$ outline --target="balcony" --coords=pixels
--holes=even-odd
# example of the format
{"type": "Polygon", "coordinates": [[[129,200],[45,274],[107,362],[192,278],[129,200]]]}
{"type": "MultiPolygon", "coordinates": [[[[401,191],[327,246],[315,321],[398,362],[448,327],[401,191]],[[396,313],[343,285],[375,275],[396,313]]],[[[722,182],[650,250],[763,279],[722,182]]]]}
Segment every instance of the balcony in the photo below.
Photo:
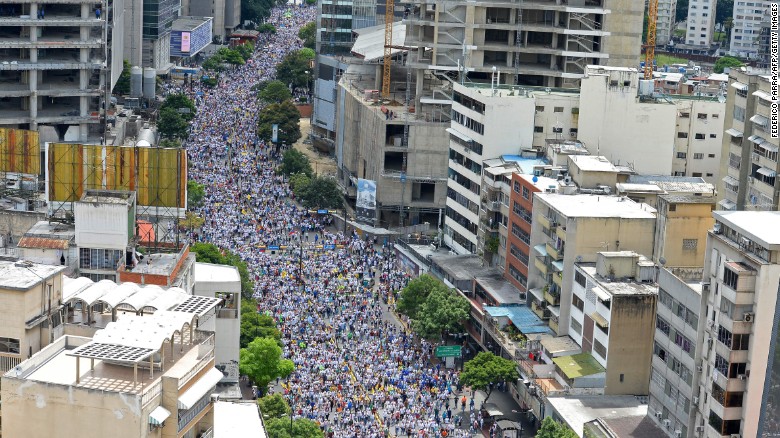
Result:
{"type": "Polygon", "coordinates": [[[550,221],[546,216],[542,215],[537,215],[535,219],[536,219],[538,223],[542,225],[542,227],[549,229],[550,227],[550,221]]]}
{"type": "Polygon", "coordinates": [[[560,272],[555,272],[557,273],[553,273],[552,278],[553,283],[559,287],[560,288],[562,288],[562,273],[560,272]]]}
{"type": "Polygon", "coordinates": [[[565,227],[557,227],[555,232],[557,237],[561,240],[565,242],[566,238],[566,231],[565,227]]]}
{"type": "Polygon", "coordinates": [[[535,267],[540,271],[542,276],[546,276],[547,274],[548,268],[545,262],[545,258],[541,257],[537,257],[534,262],[535,267]]]}
{"type": "Polygon", "coordinates": [[[178,431],[180,432],[191,422],[203,411],[210,406],[211,402],[211,394],[209,393],[203,397],[191,408],[187,410],[179,410],[178,419],[178,431]]]}
{"type": "Polygon", "coordinates": [[[237,319],[238,317],[238,310],[236,309],[230,309],[225,308],[217,310],[217,318],[224,319],[237,319]]]}
{"type": "Polygon", "coordinates": [[[549,322],[549,327],[557,334],[559,331],[559,326],[557,318],[553,317],[551,317],[548,322],[549,322]]]}
{"type": "Polygon", "coordinates": [[[501,206],[501,202],[497,201],[492,201],[485,198],[482,199],[482,204],[486,210],[495,211],[499,211],[501,206]]]}
{"type": "Polygon", "coordinates": [[[546,245],[547,252],[550,257],[554,260],[561,260],[563,257],[563,248],[558,249],[554,248],[556,247],[549,242],[546,245]]]}
{"type": "Polygon", "coordinates": [[[531,309],[539,318],[543,319],[547,319],[551,316],[548,310],[540,305],[535,301],[532,301],[531,305],[531,309]]]}
{"type": "Polygon", "coordinates": [[[544,298],[545,300],[549,305],[556,306],[560,304],[560,294],[550,289],[544,291],[544,298]]]}
{"type": "Polygon", "coordinates": [[[17,354],[5,353],[0,353],[0,373],[4,373],[10,370],[20,364],[23,360],[21,355],[17,354]]]}

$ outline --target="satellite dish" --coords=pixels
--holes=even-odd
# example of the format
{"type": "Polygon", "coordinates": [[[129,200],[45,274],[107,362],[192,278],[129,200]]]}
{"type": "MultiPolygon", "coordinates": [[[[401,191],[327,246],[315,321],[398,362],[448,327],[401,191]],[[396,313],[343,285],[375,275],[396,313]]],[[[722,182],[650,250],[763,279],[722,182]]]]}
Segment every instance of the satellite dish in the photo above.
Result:
{"type": "Polygon", "coordinates": [[[726,102],[726,98],[722,95],[719,95],[718,98],[718,102],[720,103],[724,103],[726,102]]]}
{"type": "Polygon", "coordinates": [[[533,184],[534,183],[537,183],[539,179],[538,176],[534,175],[532,179],[533,184]]]}
{"type": "Polygon", "coordinates": [[[663,256],[659,258],[659,263],[664,267],[667,262],[667,260],[663,256]]]}
{"type": "Polygon", "coordinates": [[[578,263],[582,262],[583,259],[582,256],[578,255],[577,257],[576,255],[575,262],[578,263]]]}

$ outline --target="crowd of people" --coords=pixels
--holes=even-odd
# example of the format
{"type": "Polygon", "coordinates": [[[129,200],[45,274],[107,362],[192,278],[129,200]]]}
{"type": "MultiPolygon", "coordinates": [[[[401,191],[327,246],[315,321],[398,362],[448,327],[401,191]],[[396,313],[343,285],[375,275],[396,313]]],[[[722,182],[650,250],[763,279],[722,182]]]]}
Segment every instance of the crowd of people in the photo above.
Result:
{"type": "Polygon", "coordinates": [[[261,34],[254,56],[244,65],[224,74],[217,87],[167,88],[168,92],[186,91],[195,99],[198,110],[186,146],[191,166],[189,176],[206,186],[206,194],[198,211],[206,220],[196,239],[236,252],[247,262],[253,281],[259,311],[272,313],[282,333],[285,357],[295,361],[295,372],[276,387],[286,395],[296,417],[317,421],[327,437],[441,436],[458,437],[472,436],[481,420],[459,384],[457,372],[430,361],[434,346],[420,339],[390,315],[388,306],[394,294],[405,285],[409,277],[399,270],[391,247],[351,233],[347,235],[328,226],[329,218],[311,214],[296,204],[286,180],[275,172],[281,160],[280,151],[256,136],[258,103],[252,87],[259,82],[273,78],[276,65],[288,51],[302,46],[297,36],[298,27],[315,19],[316,9],[312,7],[275,9],[268,21],[277,28],[276,34],[261,34]],[[268,245],[287,245],[287,251],[264,251],[268,245]],[[339,244],[335,249],[317,249],[316,244],[339,244]]]}

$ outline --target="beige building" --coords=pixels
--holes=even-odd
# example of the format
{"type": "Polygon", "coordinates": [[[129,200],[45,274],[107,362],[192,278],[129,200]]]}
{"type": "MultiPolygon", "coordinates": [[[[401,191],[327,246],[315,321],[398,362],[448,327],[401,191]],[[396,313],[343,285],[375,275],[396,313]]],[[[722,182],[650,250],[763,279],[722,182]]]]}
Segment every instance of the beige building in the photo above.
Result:
{"type": "Polygon", "coordinates": [[[37,437],[66,436],[96,437],[161,437],[190,438],[211,436],[214,424],[211,393],[224,375],[214,367],[214,332],[197,328],[200,319],[210,317],[219,299],[191,296],[171,311],[158,311],[151,315],[125,315],[103,329],[97,330],[91,338],[71,335],[63,336],[2,376],[3,421],[2,434],[8,437],[37,437]]]}
{"type": "Polygon", "coordinates": [[[780,168],[778,164],[778,152],[780,145],[778,138],[773,138],[770,125],[771,97],[771,76],[738,69],[732,69],[730,73],[727,101],[725,133],[722,142],[721,180],[719,187],[719,207],[724,210],[777,210],[780,191],[775,182],[777,172],[780,168]]]}
{"type": "Polygon", "coordinates": [[[656,206],[658,213],[658,221],[656,227],[655,238],[654,261],[662,266],[677,267],[699,267],[703,266],[706,250],[705,244],[707,233],[714,222],[712,218],[712,212],[715,208],[715,198],[689,194],[685,195],[660,195],[656,206]]]}
{"type": "Polygon", "coordinates": [[[652,254],[656,217],[656,210],[649,205],[636,203],[630,199],[613,196],[582,194],[569,195],[544,193],[536,193],[534,197],[533,220],[530,243],[533,266],[529,266],[529,298],[532,310],[539,316],[549,320],[550,327],[559,335],[569,334],[570,313],[572,304],[572,287],[575,263],[596,262],[597,252],[629,250],[642,254],[652,254]]]}

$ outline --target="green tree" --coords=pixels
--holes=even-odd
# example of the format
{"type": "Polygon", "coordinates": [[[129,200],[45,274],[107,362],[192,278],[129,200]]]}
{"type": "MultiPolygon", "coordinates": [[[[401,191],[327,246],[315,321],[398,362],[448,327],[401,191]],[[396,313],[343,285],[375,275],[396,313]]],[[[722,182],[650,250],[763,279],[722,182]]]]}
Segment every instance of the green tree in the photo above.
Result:
{"type": "Polygon", "coordinates": [[[290,432],[290,421],[289,416],[286,418],[279,418],[271,419],[265,422],[267,434],[271,437],[278,438],[323,438],[324,434],[320,427],[314,421],[304,418],[299,418],[294,420],[292,426],[292,435],[290,432]]]}
{"type": "Polygon", "coordinates": [[[256,338],[247,347],[240,350],[239,367],[241,374],[248,376],[261,391],[261,393],[265,393],[268,385],[272,381],[277,378],[285,378],[291,374],[294,370],[294,366],[293,361],[281,358],[282,350],[274,338],[256,338]]]}
{"type": "Polygon", "coordinates": [[[196,253],[196,262],[218,264],[227,264],[225,261],[225,257],[217,246],[212,244],[199,242],[192,245],[191,244],[190,251],[196,253]]]}
{"type": "Polygon", "coordinates": [[[296,196],[299,196],[307,190],[311,180],[310,176],[303,173],[295,173],[290,175],[289,182],[291,188],[296,196]]]}
{"type": "Polygon", "coordinates": [[[744,64],[743,62],[736,58],[728,56],[725,56],[720,58],[716,61],[713,69],[715,73],[723,73],[725,68],[731,68],[743,66],[744,64]]]}
{"type": "Polygon", "coordinates": [[[457,330],[462,327],[462,322],[468,318],[470,307],[468,300],[457,292],[446,288],[435,288],[427,297],[418,310],[416,319],[413,319],[412,328],[421,336],[428,339],[432,339],[457,330]]]}
{"type": "Polygon", "coordinates": [[[310,49],[315,49],[316,39],[316,22],[309,22],[301,27],[298,32],[298,36],[303,42],[303,46],[310,49]]]}
{"type": "Polygon", "coordinates": [[[551,417],[546,417],[542,422],[541,428],[537,431],[536,438],[576,438],[579,436],[574,431],[557,422],[551,417]]]}
{"type": "Polygon", "coordinates": [[[187,180],[187,204],[189,209],[196,208],[200,205],[205,195],[205,186],[193,180],[187,180]]]}
{"type": "Polygon", "coordinates": [[[677,0],[676,8],[675,13],[675,22],[678,23],[687,20],[688,6],[689,0],[677,0]]]}
{"type": "Polygon", "coordinates": [[[734,22],[732,17],[728,17],[724,19],[723,26],[726,31],[725,47],[729,47],[730,45],[730,37],[734,22]]]}
{"type": "Polygon", "coordinates": [[[485,400],[486,402],[489,398],[496,383],[512,381],[516,380],[519,376],[515,362],[496,355],[490,352],[480,352],[472,359],[464,364],[463,370],[460,376],[460,382],[464,385],[485,391],[487,395],[485,400]]]}
{"type": "Polygon", "coordinates": [[[185,138],[188,134],[188,124],[186,119],[182,115],[172,108],[164,108],[160,110],[159,116],[157,121],[158,129],[162,137],[171,139],[178,138],[185,138]]]}
{"type": "Polygon", "coordinates": [[[486,238],[485,247],[485,252],[490,254],[497,253],[499,246],[499,238],[497,237],[491,237],[487,239],[486,238]]]}
{"type": "Polygon", "coordinates": [[[183,93],[175,93],[177,94],[172,94],[166,97],[160,108],[161,112],[164,109],[169,108],[179,112],[180,109],[187,109],[181,113],[182,117],[187,121],[191,120],[195,117],[196,109],[194,102],[183,93]]]}
{"type": "Polygon", "coordinates": [[[397,305],[397,310],[401,313],[406,315],[413,319],[417,318],[417,312],[432,291],[441,289],[446,290],[446,286],[430,274],[424,274],[412,280],[402,290],[397,305]]]}
{"type": "Polygon", "coordinates": [[[270,104],[261,110],[258,117],[258,135],[267,141],[272,141],[273,124],[278,124],[278,143],[291,145],[301,138],[300,125],[300,113],[292,102],[288,100],[281,103],[270,104]]]}
{"type": "Polygon", "coordinates": [[[246,61],[250,58],[254,52],[254,43],[248,42],[243,44],[236,46],[234,50],[239,53],[242,58],[246,61]]]}
{"type": "Polygon", "coordinates": [[[181,141],[177,139],[172,139],[164,138],[160,140],[159,145],[160,148],[177,148],[181,147],[181,141]]]}
{"type": "Polygon", "coordinates": [[[258,95],[261,101],[266,104],[273,103],[279,103],[291,99],[292,95],[286,85],[282,81],[277,80],[266,82],[258,95]]]}
{"type": "Polygon", "coordinates": [[[308,87],[309,82],[312,78],[312,69],[309,62],[313,59],[313,50],[305,48],[295,51],[289,52],[276,67],[276,78],[292,85],[294,89],[308,87]]]}
{"type": "Polygon", "coordinates": [[[216,53],[210,57],[204,62],[202,66],[205,70],[216,71],[225,71],[224,61],[225,62],[224,58],[220,55],[216,53]]]}
{"type": "Polygon", "coordinates": [[[123,69],[113,91],[116,94],[125,95],[130,93],[130,75],[131,65],[127,60],[123,60],[123,69]]]}
{"type": "Polygon", "coordinates": [[[263,24],[259,26],[257,30],[261,33],[268,33],[275,34],[277,30],[275,26],[269,23],[263,23],[263,24]]]}
{"type": "Polygon", "coordinates": [[[216,55],[220,56],[224,62],[234,65],[242,65],[246,63],[240,52],[236,50],[225,47],[221,47],[216,53],[216,55]]]}
{"type": "Polygon", "coordinates": [[[276,325],[276,323],[272,317],[268,315],[258,313],[255,305],[251,304],[253,300],[243,299],[241,307],[240,344],[240,348],[246,348],[255,338],[271,338],[277,341],[281,345],[281,334],[276,325]]]}
{"type": "Polygon", "coordinates": [[[716,13],[715,22],[716,24],[720,23],[721,25],[724,24],[726,19],[731,17],[733,12],[734,2],[733,0],[717,0],[716,9],[716,13]]]}
{"type": "Polygon", "coordinates": [[[279,169],[279,172],[284,175],[289,176],[296,174],[303,174],[309,177],[313,176],[313,170],[307,156],[298,150],[290,148],[283,155],[282,163],[279,169]]]}
{"type": "Polygon", "coordinates": [[[311,209],[341,209],[343,202],[340,188],[333,178],[319,177],[315,176],[297,192],[293,191],[301,201],[304,207],[311,209]]]}
{"type": "Polygon", "coordinates": [[[266,18],[270,16],[270,12],[273,7],[277,5],[282,5],[287,2],[284,0],[243,0],[241,3],[241,14],[242,20],[249,20],[258,23],[262,22],[266,18]]]}
{"type": "Polygon", "coordinates": [[[291,408],[285,399],[281,394],[275,393],[277,394],[267,395],[257,399],[257,405],[264,420],[266,421],[284,416],[289,416],[291,412],[291,408]]]}
{"type": "Polygon", "coordinates": [[[186,229],[197,229],[201,227],[205,223],[205,219],[199,215],[196,214],[191,211],[185,211],[185,218],[180,222],[180,226],[186,229]]]}

